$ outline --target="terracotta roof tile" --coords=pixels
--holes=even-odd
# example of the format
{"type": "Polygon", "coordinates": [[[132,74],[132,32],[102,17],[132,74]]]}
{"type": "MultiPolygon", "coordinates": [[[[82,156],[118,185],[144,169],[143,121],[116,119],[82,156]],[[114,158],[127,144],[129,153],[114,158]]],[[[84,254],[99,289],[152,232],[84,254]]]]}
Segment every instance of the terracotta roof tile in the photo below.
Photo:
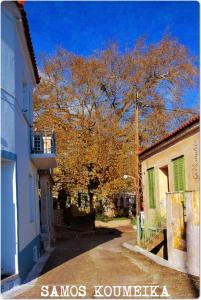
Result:
{"type": "Polygon", "coordinates": [[[19,4],[24,5],[25,1],[26,0],[24,0],[17,1],[19,4]]]}
{"type": "Polygon", "coordinates": [[[138,154],[141,155],[156,147],[160,144],[174,136],[180,132],[184,129],[193,124],[199,122],[200,118],[201,117],[197,115],[197,116],[194,117],[187,122],[182,125],[174,131],[169,134],[165,136],[157,142],[154,144],[143,150],[138,154]]]}
{"type": "Polygon", "coordinates": [[[23,2],[21,1],[15,1],[16,4],[20,12],[24,29],[25,38],[26,38],[27,45],[30,55],[31,60],[33,67],[35,77],[37,85],[40,81],[40,79],[39,75],[36,61],[33,47],[30,33],[28,21],[25,10],[24,10],[23,6],[23,2]]]}

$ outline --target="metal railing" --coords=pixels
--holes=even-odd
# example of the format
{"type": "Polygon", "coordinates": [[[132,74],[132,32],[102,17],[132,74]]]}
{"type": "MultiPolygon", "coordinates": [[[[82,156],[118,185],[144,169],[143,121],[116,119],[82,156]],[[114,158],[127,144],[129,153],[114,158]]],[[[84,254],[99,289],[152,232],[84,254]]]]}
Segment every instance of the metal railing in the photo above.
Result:
{"type": "Polygon", "coordinates": [[[145,245],[149,243],[166,228],[166,219],[165,215],[158,215],[157,218],[155,216],[155,220],[150,220],[152,221],[145,220],[144,212],[141,212],[140,216],[141,232],[141,243],[145,245]]]}
{"type": "Polygon", "coordinates": [[[54,132],[50,131],[32,131],[31,134],[31,153],[52,154],[56,154],[56,146],[54,132]]]}

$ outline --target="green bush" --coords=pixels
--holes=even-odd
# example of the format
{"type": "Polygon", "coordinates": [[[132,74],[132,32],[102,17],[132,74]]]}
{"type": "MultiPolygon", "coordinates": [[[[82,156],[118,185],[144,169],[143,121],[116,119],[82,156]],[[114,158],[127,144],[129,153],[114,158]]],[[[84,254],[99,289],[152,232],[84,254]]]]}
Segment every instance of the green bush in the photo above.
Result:
{"type": "Polygon", "coordinates": [[[132,217],[131,222],[132,225],[136,225],[137,224],[137,220],[136,217],[132,217]]]}
{"type": "Polygon", "coordinates": [[[96,215],[96,220],[104,222],[114,221],[115,220],[126,220],[129,218],[125,217],[118,217],[120,216],[116,217],[110,217],[103,215],[96,215]]]}

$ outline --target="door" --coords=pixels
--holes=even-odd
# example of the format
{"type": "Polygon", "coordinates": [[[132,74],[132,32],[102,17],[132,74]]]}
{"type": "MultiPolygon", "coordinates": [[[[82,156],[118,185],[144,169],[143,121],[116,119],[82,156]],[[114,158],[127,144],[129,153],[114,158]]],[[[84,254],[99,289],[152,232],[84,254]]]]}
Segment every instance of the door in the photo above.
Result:
{"type": "Polygon", "coordinates": [[[16,190],[15,167],[15,162],[9,161],[2,161],[1,164],[1,263],[2,277],[4,278],[9,276],[18,272],[17,253],[17,219],[16,196],[16,190]]]}

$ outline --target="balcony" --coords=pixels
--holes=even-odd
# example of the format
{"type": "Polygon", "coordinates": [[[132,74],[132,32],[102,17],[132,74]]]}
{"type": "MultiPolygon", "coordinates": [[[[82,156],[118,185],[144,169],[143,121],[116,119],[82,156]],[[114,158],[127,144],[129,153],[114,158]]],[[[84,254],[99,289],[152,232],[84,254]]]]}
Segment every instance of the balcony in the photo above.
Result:
{"type": "Polygon", "coordinates": [[[56,159],[56,147],[54,133],[50,131],[40,132],[42,131],[35,131],[31,133],[31,159],[37,169],[43,170],[48,169],[54,168],[57,166],[56,159]]]}

